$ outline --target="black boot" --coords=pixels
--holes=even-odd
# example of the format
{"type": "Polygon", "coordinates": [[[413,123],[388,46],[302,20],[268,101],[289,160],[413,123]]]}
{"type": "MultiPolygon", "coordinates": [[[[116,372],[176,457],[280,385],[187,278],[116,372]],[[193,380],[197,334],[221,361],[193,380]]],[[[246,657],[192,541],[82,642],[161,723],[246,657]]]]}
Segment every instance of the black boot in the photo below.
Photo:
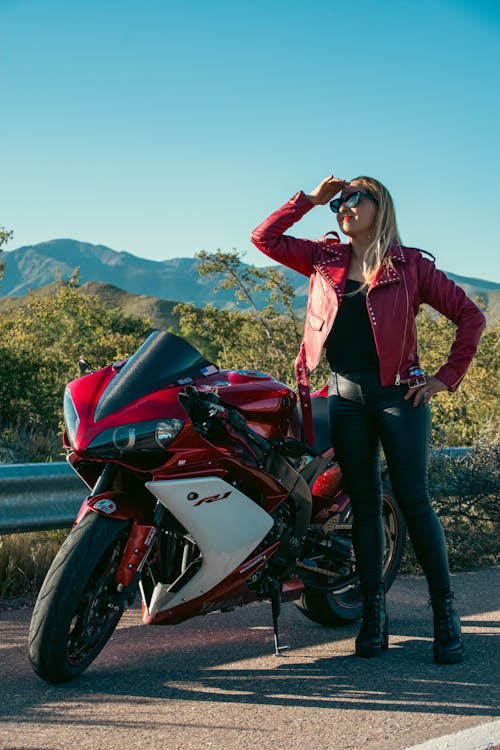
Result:
{"type": "Polygon", "coordinates": [[[441,664],[457,663],[463,661],[464,649],[461,636],[460,620],[457,613],[453,606],[453,594],[449,591],[431,595],[431,604],[433,609],[434,619],[434,636],[433,653],[435,662],[441,664]]]}
{"type": "Polygon", "coordinates": [[[373,657],[380,656],[382,652],[388,650],[388,619],[385,600],[385,590],[382,583],[376,590],[363,593],[363,619],[360,631],[356,639],[355,646],[355,652],[357,656],[364,657],[373,657]]]}

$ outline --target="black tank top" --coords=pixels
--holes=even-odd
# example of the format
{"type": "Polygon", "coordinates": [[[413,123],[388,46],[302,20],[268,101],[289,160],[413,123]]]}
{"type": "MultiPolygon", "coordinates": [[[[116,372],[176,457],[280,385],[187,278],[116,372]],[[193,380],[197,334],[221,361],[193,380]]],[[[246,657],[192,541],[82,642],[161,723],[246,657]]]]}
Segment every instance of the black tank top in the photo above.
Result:
{"type": "Polygon", "coordinates": [[[379,362],[366,303],[367,286],[358,292],[363,282],[347,279],[344,295],[332,328],[325,343],[327,359],[332,371],[343,373],[358,370],[379,370],[379,362]]]}

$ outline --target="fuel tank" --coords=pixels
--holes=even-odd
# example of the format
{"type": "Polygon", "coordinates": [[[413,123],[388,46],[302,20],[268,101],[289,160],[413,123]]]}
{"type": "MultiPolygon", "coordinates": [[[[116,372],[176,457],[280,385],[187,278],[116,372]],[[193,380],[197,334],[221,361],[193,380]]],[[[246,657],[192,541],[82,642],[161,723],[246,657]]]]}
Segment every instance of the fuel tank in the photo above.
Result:
{"type": "Polygon", "coordinates": [[[197,383],[198,390],[215,392],[225,405],[236,409],[244,416],[250,427],[265,437],[276,437],[287,434],[290,418],[296,406],[297,397],[294,391],[286,385],[274,379],[271,375],[251,370],[222,370],[204,379],[203,384],[197,383]]]}

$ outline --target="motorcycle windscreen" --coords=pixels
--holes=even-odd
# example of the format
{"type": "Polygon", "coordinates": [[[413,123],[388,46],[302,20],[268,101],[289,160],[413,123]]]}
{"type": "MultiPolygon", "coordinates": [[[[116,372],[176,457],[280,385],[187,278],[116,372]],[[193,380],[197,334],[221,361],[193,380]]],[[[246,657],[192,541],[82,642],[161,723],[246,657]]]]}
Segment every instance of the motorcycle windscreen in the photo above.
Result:
{"type": "Polygon", "coordinates": [[[218,368],[193,347],[181,338],[164,330],[157,330],[152,333],[135,353],[127,360],[104,390],[98,402],[95,412],[95,422],[121,409],[130,403],[156,391],[169,387],[187,384],[200,377],[216,372],[218,368]]]}

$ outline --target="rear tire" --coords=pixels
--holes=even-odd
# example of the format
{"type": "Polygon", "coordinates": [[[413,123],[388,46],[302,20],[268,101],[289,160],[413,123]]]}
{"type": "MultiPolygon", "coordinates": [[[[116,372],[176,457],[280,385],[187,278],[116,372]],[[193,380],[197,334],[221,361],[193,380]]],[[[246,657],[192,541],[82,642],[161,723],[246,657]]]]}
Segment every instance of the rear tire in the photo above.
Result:
{"type": "Polygon", "coordinates": [[[115,575],[127,541],[130,522],[105,517],[91,512],[71,531],[56,556],[43,583],[34,609],[29,632],[29,658],[35,672],[42,678],[51,683],[59,683],[73,678],[82,673],[97,656],[113,632],[122,614],[123,608],[115,609],[110,607],[110,599],[116,591],[115,575]]]}
{"type": "MultiPolygon", "coordinates": [[[[318,623],[329,626],[337,626],[352,622],[362,617],[362,597],[360,583],[353,566],[352,573],[339,580],[338,585],[331,591],[322,591],[311,587],[305,586],[303,594],[296,604],[303,614],[310,619],[318,623]]],[[[383,481],[383,514],[385,537],[386,541],[383,568],[383,580],[387,592],[394,581],[403,555],[406,537],[406,523],[393,495],[392,488],[389,481],[383,481]]],[[[341,519],[341,523],[352,522],[352,512],[349,506],[345,517],[341,519]]]]}

